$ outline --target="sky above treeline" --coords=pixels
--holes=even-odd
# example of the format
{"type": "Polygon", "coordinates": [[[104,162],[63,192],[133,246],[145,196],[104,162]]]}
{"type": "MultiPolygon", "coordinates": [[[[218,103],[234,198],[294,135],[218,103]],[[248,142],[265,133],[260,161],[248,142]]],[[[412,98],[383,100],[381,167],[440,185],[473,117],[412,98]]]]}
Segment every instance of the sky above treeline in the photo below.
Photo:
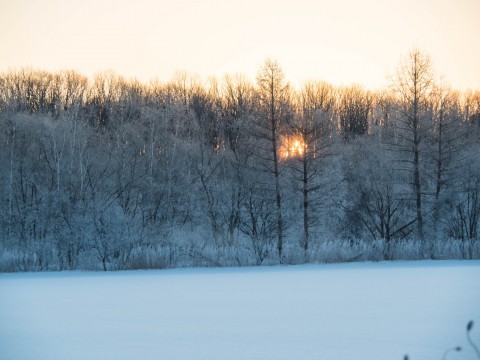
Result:
{"type": "Polygon", "coordinates": [[[41,0],[0,0],[0,72],[26,67],[30,67],[54,71],[71,68],[91,77],[100,71],[111,70],[127,77],[134,77],[145,82],[152,79],[168,82],[178,70],[196,74],[203,78],[240,73],[253,80],[266,58],[274,59],[281,65],[289,81],[298,86],[308,80],[324,80],[335,85],[361,84],[370,89],[385,88],[401,59],[414,47],[431,56],[436,73],[454,88],[461,90],[480,89],[480,0],[294,0],[167,0],[41,0]]]}

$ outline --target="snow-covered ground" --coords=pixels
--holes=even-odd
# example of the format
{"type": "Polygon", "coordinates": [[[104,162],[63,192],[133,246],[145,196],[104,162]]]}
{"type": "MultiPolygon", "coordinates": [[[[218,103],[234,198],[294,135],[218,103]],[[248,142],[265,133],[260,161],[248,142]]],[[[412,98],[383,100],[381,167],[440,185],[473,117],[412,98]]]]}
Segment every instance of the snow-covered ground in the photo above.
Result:
{"type": "Polygon", "coordinates": [[[448,353],[447,359],[475,359],[465,337],[465,326],[470,319],[476,322],[471,334],[480,345],[480,261],[443,261],[320,265],[262,268],[196,269],[102,273],[78,272],[18,274],[0,274],[0,360],[109,360],[138,359],[193,360],[338,359],[401,360],[407,352],[411,359],[440,360],[447,349],[461,344],[465,351],[448,353]]]}

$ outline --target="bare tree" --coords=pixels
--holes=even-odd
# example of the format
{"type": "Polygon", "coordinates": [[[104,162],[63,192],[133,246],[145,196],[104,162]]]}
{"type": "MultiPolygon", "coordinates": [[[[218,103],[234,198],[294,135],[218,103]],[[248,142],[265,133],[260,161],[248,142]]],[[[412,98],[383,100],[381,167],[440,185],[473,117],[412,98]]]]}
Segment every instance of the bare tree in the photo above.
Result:
{"type": "Polygon", "coordinates": [[[225,76],[223,84],[223,122],[223,131],[226,139],[226,143],[234,153],[236,157],[240,156],[239,150],[246,150],[241,147],[248,136],[246,129],[248,123],[254,112],[254,88],[252,84],[247,81],[244,77],[240,76],[235,77],[225,76]]]}
{"type": "Polygon", "coordinates": [[[417,217],[417,234],[422,242],[423,252],[426,257],[424,239],[425,239],[424,226],[424,207],[423,202],[424,190],[421,178],[421,165],[423,154],[424,156],[422,147],[430,124],[431,114],[429,105],[434,88],[434,81],[431,62],[429,57],[418,50],[414,48],[408,55],[398,68],[397,72],[392,81],[394,89],[397,95],[401,106],[400,115],[398,119],[400,131],[400,140],[397,144],[397,149],[406,156],[401,162],[405,165],[404,169],[412,173],[412,186],[414,191],[415,205],[417,217]]]}
{"type": "Polygon", "coordinates": [[[408,202],[402,194],[402,188],[404,183],[403,174],[393,167],[390,154],[385,151],[385,145],[377,141],[372,141],[372,138],[358,138],[347,145],[350,151],[344,151],[344,174],[347,185],[347,196],[348,200],[344,206],[345,214],[345,219],[343,223],[343,230],[346,236],[352,238],[358,237],[364,239],[369,237],[373,240],[383,240],[385,244],[384,251],[384,260],[393,260],[392,245],[392,240],[406,237],[413,231],[416,218],[409,210],[408,202]]]}
{"type": "Polygon", "coordinates": [[[319,163],[329,154],[332,137],[330,126],[331,109],[333,102],[333,90],[331,86],[325,83],[312,82],[305,84],[301,91],[297,96],[297,115],[291,126],[291,138],[287,143],[285,151],[292,169],[294,179],[301,183],[300,189],[303,197],[303,233],[301,245],[304,250],[308,250],[310,238],[310,229],[316,222],[319,205],[318,203],[321,192],[319,163]]]}
{"type": "Polygon", "coordinates": [[[265,148],[260,150],[266,150],[264,160],[266,164],[266,171],[270,172],[274,178],[274,184],[276,211],[277,227],[277,247],[279,258],[282,258],[284,224],[282,216],[282,196],[280,180],[280,155],[279,151],[280,143],[280,133],[283,124],[287,121],[289,110],[287,106],[290,94],[288,82],[286,83],[283,72],[277,62],[267,59],[258,74],[257,79],[260,121],[259,122],[259,131],[258,135],[268,144],[269,149],[265,148]]]}
{"type": "MultiPolygon", "coordinates": [[[[449,231],[448,235],[461,240],[463,247],[462,249],[464,258],[471,259],[474,257],[474,249],[478,241],[480,234],[480,165],[478,160],[469,162],[457,181],[458,181],[459,190],[455,198],[451,203],[449,210],[449,231]]],[[[478,149],[478,145],[473,147],[478,149]]]]}
{"type": "Polygon", "coordinates": [[[433,176],[432,180],[433,206],[432,217],[434,238],[438,237],[439,225],[441,218],[441,211],[450,196],[456,191],[454,184],[454,180],[458,173],[464,167],[463,156],[462,152],[468,140],[466,131],[469,126],[462,126],[460,106],[458,94],[447,87],[438,85],[432,98],[432,105],[433,122],[429,142],[430,147],[429,152],[429,158],[432,168],[430,172],[433,176]]]}
{"type": "Polygon", "coordinates": [[[345,88],[340,91],[339,104],[337,105],[337,109],[339,117],[340,126],[344,139],[348,139],[360,135],[367,134],[369,126],[369,117],[372,107],[372,95],[367,91],[358,86],[354,86],[345,88]]]}
{"type": "Polygon", "coordinates": [[[480,127],[480,91],[470,91],[465,94],[464,99],[464,110],[465,120],[473,125],[480,127]]]}

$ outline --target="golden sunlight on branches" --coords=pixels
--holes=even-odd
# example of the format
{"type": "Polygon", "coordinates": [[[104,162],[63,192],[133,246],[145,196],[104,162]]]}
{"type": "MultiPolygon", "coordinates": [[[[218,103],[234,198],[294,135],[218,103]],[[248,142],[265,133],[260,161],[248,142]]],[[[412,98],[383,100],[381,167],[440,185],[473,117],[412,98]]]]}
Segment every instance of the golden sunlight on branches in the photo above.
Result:
{"type": "Polygon", "coordinates": [[[302,156],[305,152],[307,146],[299,136],[282,136],[281,140],[280,151],[280,156],[283,161],[289,158],[293,158],[302,156]]]}

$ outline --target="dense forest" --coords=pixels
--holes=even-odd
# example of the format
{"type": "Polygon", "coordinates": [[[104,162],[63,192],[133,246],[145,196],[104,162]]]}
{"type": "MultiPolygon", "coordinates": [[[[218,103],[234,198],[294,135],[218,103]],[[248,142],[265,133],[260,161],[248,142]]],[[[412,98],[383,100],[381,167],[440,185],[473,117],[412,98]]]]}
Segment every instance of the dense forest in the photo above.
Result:
{"type": "Polygon", "coordinates": [[[443,84],[433,72],[430,57],[414,49],[398,66],[388,89],[373,92],[359,86],[338,87],[314,80],[297,89],[289,84],[278,63],[266,59],[254,83],[239,75],[201,82],[197,77],[178,72],[170,83],[141,83],[108,71],[90,79],[74,71],[49,72],[33,69],[19,69],[0,74],[0,271],[31,271],[77,269],[99,269],[103,270],[192,266],[234,266],[290,263],[406,259],[480,258],[480,91],[458,92],[443,84]]]}

